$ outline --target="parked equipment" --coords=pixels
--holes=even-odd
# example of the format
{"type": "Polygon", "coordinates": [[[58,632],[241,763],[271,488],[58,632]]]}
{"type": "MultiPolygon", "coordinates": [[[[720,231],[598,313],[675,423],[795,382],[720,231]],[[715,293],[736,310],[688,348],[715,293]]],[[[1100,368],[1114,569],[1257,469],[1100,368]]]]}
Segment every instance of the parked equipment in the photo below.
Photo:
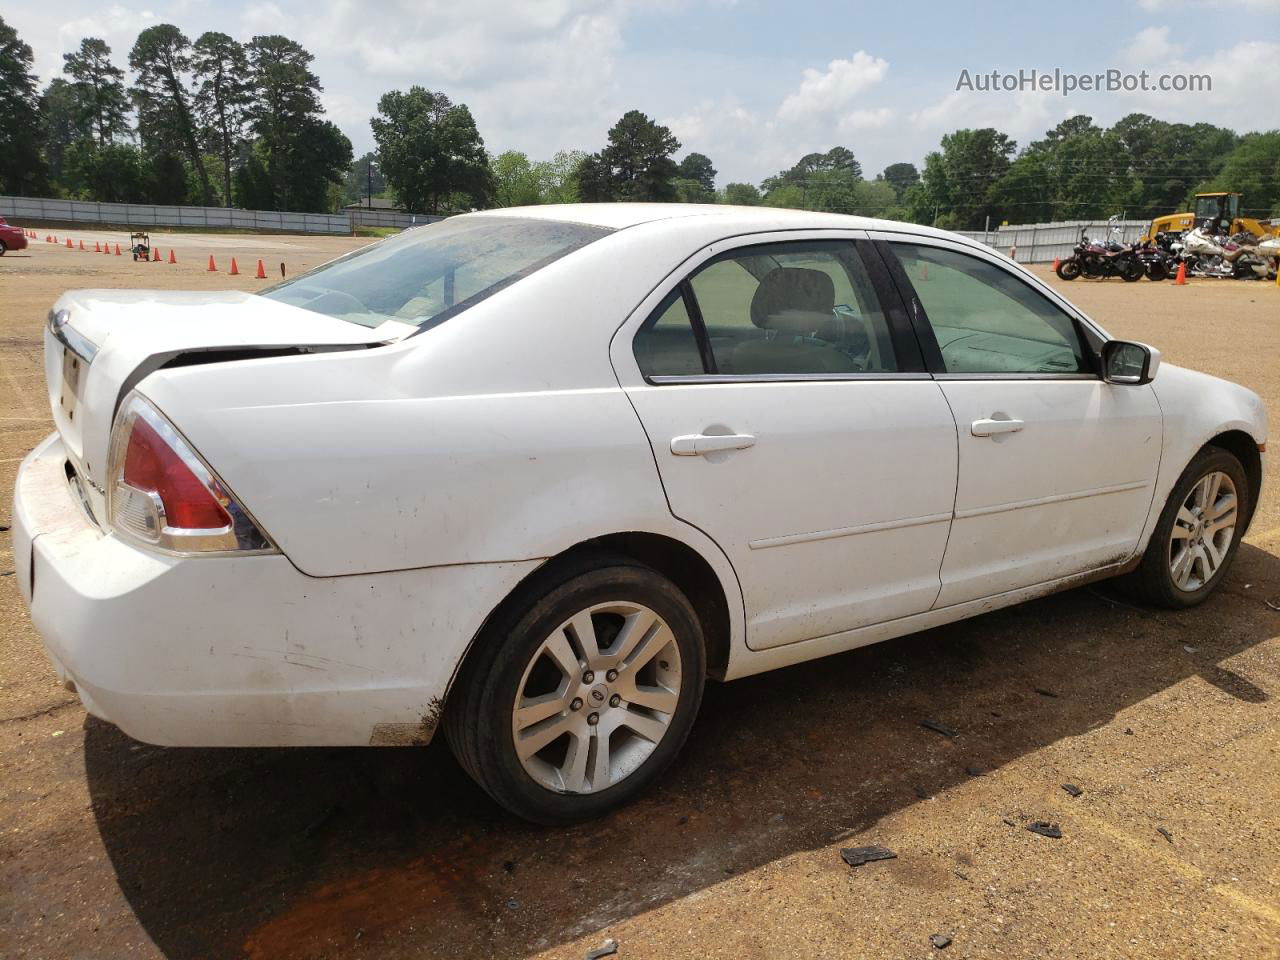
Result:
{"type": "Polygon", "coordinates": [[[130,235],[130,245],[134,261],[150,259],[151,249],[149,233],[141,232],[132,232],[130,235]]]}

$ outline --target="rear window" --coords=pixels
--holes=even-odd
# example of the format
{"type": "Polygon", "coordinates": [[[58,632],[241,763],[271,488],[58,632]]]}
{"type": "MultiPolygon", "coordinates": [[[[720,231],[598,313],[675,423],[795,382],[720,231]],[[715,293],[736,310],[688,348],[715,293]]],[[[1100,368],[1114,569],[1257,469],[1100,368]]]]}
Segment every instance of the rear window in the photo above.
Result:
{"type": "Polygon", "coordinates": [[[359,250],[264,291],[262,296],[364,326],[376,327],[390,320],[425,328],[436,325],[550,263],[610,233],[609,229],[579,224],[535,219],[485,216],[452,218],[414,229],[359,250]]]}

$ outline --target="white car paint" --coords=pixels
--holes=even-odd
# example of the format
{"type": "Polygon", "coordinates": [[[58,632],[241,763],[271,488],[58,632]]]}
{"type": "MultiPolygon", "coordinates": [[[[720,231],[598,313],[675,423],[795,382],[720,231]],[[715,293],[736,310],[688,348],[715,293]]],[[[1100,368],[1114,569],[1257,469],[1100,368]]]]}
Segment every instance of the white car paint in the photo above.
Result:
{"type": "Polygon", "coordinates": [[[73,419],[62,412],[62,344],[49,333],[47,370],[58,432],[24,461],[17,483],[14,530],[19,581],[54,664],[95,713],[151,743],[252,745],[402,743],[428,738],[461,659],[489,613],[539,564],[589,539],[637,530],[683,543],[704,559],[718,580],[728,613],[727,657],[717,675],[731,679],[944,623],[1121,569],[1140,552],[1178,474],[1203,443],[1230,429],[1265,443],[1267,422],[1257,397],[1243,388],[1164,364],[1150,386],[1118,386],[1094,380],[949,381],[931,378],[648,385],[629,346],[650,310],[695,265],[722,250],[766,237],[924,237],[997,262],[1080,316],[1058,295],[997,253],[930,228],[787,210],[637,204],[532,208],[499,215],[587,222],[618,229],[417,336],[397,322],[370,329],[248,295],[80,292],[58,302],[66,327],[96,343],[73,419]],[[87,482],[90,507],[99,519],[114,404],[131,387],[156,405],[243,503],[281,551],[268,556],[170,557],[130,543],[86,517],[65,478],[68,459],[87,482]],[[148,357],[190,349],[299,346],[359,348],[149,370],[148,357]],[[702,456],[675,456],[673,437],[730,433],[752,435],[755,445],[702,456]],[[1027,427],[1017,434],[973,437],[970,423],[1000,413],[1019,416],[1027,427]]]}

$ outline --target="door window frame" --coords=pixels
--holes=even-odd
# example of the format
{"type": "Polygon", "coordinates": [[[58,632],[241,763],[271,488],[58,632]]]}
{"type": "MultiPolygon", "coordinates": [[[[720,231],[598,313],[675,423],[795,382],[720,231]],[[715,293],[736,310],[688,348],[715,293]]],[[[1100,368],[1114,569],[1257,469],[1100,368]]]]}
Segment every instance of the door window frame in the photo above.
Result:
{"type": "Polygon", "coordinates": [[[627,322],[621,329],[629,349],[618,351],[629,359],[637,380],[651,386],[726,383],[753,383],[921,379],[931,379],[919,337],[887,263],[865,230],[829,230],[773,231],[735,236],[710,244],[689,258],[660,283],[632,317],[640,316],[639,323],[627,322]],[[843,244],[862,262],[884,315],[898,370],[832,373],[721,374],[713,371],[716,363],[691,279],[698,271],[716,261],[732,258],[755,248],[833,243],[843,244]],[[635,356],[635,338],[656,319],[655,315],[675,288],[680,288],[705,368],[702,374],[664,375],[644,375],[635,356]]]}
{"type": "Polygon", "coordinates": [[[984,248],[976,248],[943,238],[904,232],[874,231],[871,238],[893,279],[914,329],[928,370],[935,380],[1102,380],[1101,349],[1110,337],[1065,301],[1046,287],[1035,277],[1003,261],[984,248]],[[1001,270],[1039,296],[1071,321],[1091,370],[1082,372],[948,372],[930,320],[910,278],[893,249],[894,243],[934,247],[972,258],[1001,270]]]}

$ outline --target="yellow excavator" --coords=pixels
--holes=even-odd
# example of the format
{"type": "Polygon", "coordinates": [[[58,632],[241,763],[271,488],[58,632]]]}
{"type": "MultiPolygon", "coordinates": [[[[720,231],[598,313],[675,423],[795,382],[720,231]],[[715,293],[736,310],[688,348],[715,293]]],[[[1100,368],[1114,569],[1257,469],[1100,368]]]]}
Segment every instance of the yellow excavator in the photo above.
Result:
{"type": "Polygon", "coordinates": [[[1241,193],[1216,192],[1195,194],[1195,211],[1170,214],[1153,219],[1143,243],[1151,240],[1160,232],[1184,232],[1208,220],[1215,220],[1220,217],[1222,225],[1229,234],[1248,232],[1260,238],[1280,235],[1280,222],[1241,217],[1239,212],[1242,198],[1241,193]]]}

